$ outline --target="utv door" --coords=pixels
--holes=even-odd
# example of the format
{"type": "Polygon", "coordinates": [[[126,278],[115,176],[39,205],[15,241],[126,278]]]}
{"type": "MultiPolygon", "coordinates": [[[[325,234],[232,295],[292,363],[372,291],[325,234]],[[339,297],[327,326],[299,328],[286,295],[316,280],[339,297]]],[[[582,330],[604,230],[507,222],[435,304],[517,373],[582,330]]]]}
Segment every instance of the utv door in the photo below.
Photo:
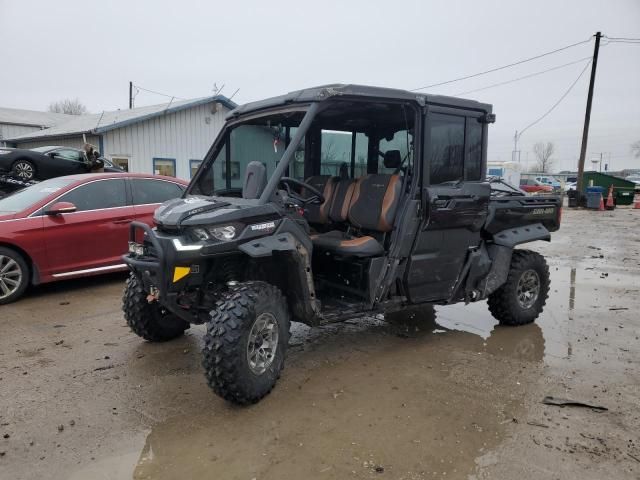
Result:
{"type": "Polygon", "coordinates": [[[421,223],[410,259],[405,280],[410,300],[415,303],[429,301],[445,301],[450,298],[470,249],[479,245],[481,240],[481,229],[487,217],[491,185],[485,181],[486,157],[486,124],[481,123],[487,112],[479,112],[447,108],[443,109],[430,107],[425,118],[424,145],[422,176],[422,214],[421,223]]]}

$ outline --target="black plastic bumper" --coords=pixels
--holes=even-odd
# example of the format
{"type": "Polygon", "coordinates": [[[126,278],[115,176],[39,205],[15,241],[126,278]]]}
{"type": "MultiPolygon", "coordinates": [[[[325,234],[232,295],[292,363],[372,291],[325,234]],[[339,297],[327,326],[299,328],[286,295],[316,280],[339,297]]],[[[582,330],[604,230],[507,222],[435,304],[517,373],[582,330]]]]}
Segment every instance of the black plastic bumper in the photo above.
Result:
{"type": "Polygon", "coordinates": [[[130,253],[122,257],[124,262],[128,265],[132,272],[140,278],[146,291],[150,293],[155,289],[159,303],[182,319],[191,323],[197,323],[198,319],[193,317],[192,313],[179,306],[177,301],[181,286],[172,282],[172,273],[176,265],[183,265],[191,263],[193,257],[187,258],[183,255],[178,256],[171,244],[171,238],[162,239],[146,224],[134,221],[130,225],[129,241],[136,242],[136,234],[139,229],[145,233],[144,242],[150,243],[153,249],[153,253],[140,257],[136,256],[130,253]]]}

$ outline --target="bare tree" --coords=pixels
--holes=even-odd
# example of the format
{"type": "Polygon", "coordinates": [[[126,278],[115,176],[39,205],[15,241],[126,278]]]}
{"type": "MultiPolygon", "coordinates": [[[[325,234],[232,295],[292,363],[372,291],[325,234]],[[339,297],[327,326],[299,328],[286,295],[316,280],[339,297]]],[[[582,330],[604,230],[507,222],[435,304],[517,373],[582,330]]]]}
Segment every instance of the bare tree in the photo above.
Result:
{"type": "Polygon", "coordinates": [[[73,115],[82,115],[87,113],[87,107],[83,104],[77,99],[66,99],[59,101],[53,102],[48,106],[48,111],[54,113],[61,113],[73,115]]]}
{"type": "Polygon", "coordinates": [[[538,172],[543,173],[549,173],[553,166],[554,160],[551,158],[554,153],[555,149],[553,142],[538,142],[533,146],[533,150],[535,155],[537,159],[537,163],[535,166],[538,172]]]}
{"type": "Polygon", "coordinates": [[[631,144],[631,149],[634,157],[636,158],[640,158],[640,140],[637,141],[631,144]]]}

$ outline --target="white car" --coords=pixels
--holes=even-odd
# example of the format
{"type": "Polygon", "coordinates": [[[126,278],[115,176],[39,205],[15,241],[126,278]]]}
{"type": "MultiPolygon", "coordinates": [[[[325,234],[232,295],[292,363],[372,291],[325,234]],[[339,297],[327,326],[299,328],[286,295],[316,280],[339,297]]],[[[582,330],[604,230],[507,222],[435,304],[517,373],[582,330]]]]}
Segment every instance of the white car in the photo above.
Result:
{"type": "Polygon", "coordinates": [[[625,177],[625,180],[635,183],[635,191],[638,192],[640,191],[640,175],[636,174],[632,175],[625,177]]]}

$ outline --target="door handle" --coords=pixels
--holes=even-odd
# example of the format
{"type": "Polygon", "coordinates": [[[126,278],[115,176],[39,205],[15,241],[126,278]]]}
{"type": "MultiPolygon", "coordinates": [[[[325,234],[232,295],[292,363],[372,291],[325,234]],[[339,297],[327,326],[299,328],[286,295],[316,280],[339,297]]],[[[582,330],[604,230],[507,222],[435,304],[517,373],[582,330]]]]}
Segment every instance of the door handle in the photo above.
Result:
{"type": "Polygon", "coordinates": [[[113,223],[116,224],[127,224],[132,222],[134,220],[132,219],[122,219],[118,220],[114,220],[113,223]]]}

